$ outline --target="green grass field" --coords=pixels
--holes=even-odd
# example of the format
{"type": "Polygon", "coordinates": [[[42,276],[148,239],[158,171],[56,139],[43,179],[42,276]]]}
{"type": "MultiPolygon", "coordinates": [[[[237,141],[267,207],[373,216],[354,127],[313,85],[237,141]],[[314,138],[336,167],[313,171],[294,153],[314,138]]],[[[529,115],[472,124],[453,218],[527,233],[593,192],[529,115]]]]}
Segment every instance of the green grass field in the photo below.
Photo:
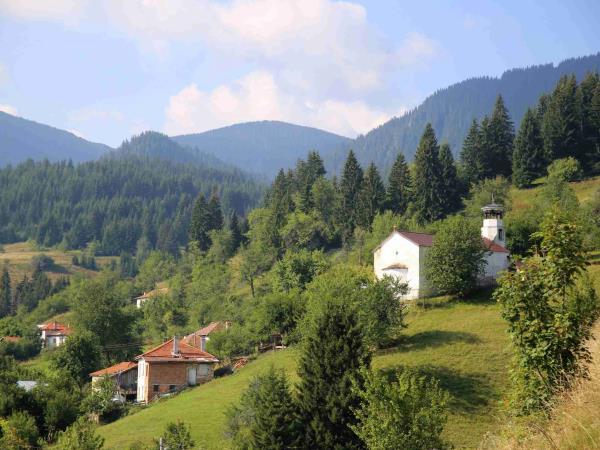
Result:
{"type": "MultiPolygon", "coordinates": [[[[426,305],[412,308],[402,342],[397,348],[385,350],[376,355],[373,363],[376,368],[403,366],[414,367],[439,379],[441,384],[451,395],[451,415],[444,435],[458,448],[476,448],[485,432],[495,429],[500,400],[508,382],[507,368],[509,361],[508,341],[498,307],[484,297],[472,302],[458,302],[445,299],[429,301],[426,305]]],[[[106,448],[123,449],[137,440],[147,443],[160,434],[167,422],[182,419],[191,425],[193,437],[204,449],[227,449],[228,442],[223,437],[226,408],[236,401],[252,377],[268,369],[271,364],[286,369],[292,381],[296,381],[295,372],[296,349],[288,349],[263,355],[235,374],[186,391],[174,398],[163,400],[127,417],[99,428],[99,432],[106,440],[106,448]]]]}

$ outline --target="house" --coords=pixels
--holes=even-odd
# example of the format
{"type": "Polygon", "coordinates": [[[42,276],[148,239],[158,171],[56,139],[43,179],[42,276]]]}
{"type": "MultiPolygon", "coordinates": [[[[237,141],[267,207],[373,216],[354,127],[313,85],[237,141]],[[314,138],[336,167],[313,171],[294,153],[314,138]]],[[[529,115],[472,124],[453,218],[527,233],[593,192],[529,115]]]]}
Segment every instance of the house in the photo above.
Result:
{"type": "Polygon", "coordinates": [[[38,325],[38,329],[41,331],[41,335],[42,347],[52,348],[57,347],[61,345],[65,342],[67,338],[72,332],[71,328],[67,326],[57,322],[51,322],[46,324],[38,325]]]}
{"type": "Polygon", "coordinates": [[[209,339],[209,335],[214,332],[217,332],[229,329],[231,322],[229,321],[219,321],[217,322],[211,322],[206,326],[200,329],[195,332],[185,336],[182,341],[191,346],[198,348],[203,351],[206,351],[206,344],[209,339]]]}
{"type": "MultiPolygon", "coordinates": [[[[428,250],[433,244],[434,236],[430,234],[394,230],[374,251],[374,268],[376,277],[380,279],[388,275],[408,284],[409,292],[402,298],[407,299],[414,299],[427,295],[434,287],[428,285],[424,272],[425,256],[428,250]]],[[[481,284],[488,284],[494,281],[500,272],[507,269],[510,263],[508,251],[505,246],[505,231],[503,223],[503,207],[495,202],[482,208],[484,218],[481,230],[482,239],[485,246],[489,251],[485,256],[486,263],[484,272],[479,280],[481,284]]]]}
{"type": "Polygon", "coordinates": [[[155,297],[168,294],[170,288],[166,287],[159,287],[159,288],[152,290],[148,292],[144,292],[141,296],[135,298],[137,308],[140,309],[145,302],[155,297]]]}
{"type": "Polygon", "coordinates": [[[137,370],[138,364],[134,362],[125,361],[127,362],[121,362],[113,366],[96,371],[89,374],[92,378],[92,387],[105,377],[110,377],[115,384],[115,397],[122,401],[135,399],[137,395],[137,370]]]}
{"type": "Polygon", "coordinates": [[[137,402],[147,403],[164,394],[178,391],[188,386],[192,386],[206,382],[213,378],[214,366],[219,361],[216,357],[184,342],[177,337],[174,338],[136,357],[138,365],[137,390],[137,402]]]}
{"type": "Polygon", "coordinates": [[[21,337],[19,336],[2,336],[4,337],[0,337],[0,343],[4,342],[9,343],[18,343],[21,339],[21,337]]]}

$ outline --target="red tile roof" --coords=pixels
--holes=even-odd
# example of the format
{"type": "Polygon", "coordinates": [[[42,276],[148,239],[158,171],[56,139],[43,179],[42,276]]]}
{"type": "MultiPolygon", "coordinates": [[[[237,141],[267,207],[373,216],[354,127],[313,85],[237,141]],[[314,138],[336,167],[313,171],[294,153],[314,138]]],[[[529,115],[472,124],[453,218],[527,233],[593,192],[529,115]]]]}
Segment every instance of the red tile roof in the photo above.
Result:
{"type": "Polygon", "coordinates": [[[72,333],[72,329],[67,326],[57,322],[51,322],[46,324],[38,325],[39,330],[50,332],[54,332],[58,334],[63,334],[67,335],[72,333]]]}
{"type": "Polygon", "coordinates": [[[182,340],[179,343],[179,353],[176,355],[173,354],[173,339],[171,339],[166,342],[136,357],[137,361],[142,358],[148,361],[186,361],[209,362],[218,362],[218,359],[214,356],[206,352],[200,350],[186,343],[182,340]]]}
{"type": "Polygon", "coordinates": [[[0,341],[10,342],[15,343],[20,341],[22,337],[18,336],[3,336],[5,337],[0,337],[0,341]]]}
{"type": "Polygon", "coordinates": [[[144,292],[142,296],[136,297],[136,301],[138,299],[147,299],[155,297],[160,295],[167,294],[171,291],[168,287],[162,287],[150,291],[148,292],[144,292]]]}
{"type": "Polygon", "coordinates": [[[509,252],[506,248],[487,238],[483,237],[482,239],[486,248],[492,252],[499,253],[509,253],[509,252]]]}
{"type": "Polygon", "coordinates": [[[433,245],[434,235],[425,233],[421,233],[404,231],[399,231],[398,233],[410,241],[420,246],[424,246],[429,247],[433,245]]]}
{"type": "Polygon", "coordinates": [[[225,322],[218,321],[216,322],[211,322],[206,326],[200,329],[195,332],[185,336],[182,340],[187,344],[197,347],[200,345],[201,339],[204,336],[208,336],[211,332],[219,331],[225,327],[226,329],[227,323],[225,322]]]}
{"type": "Polygon", "coordinates": [[[133,362],[125,361],[127,362],[121,362],[113,366],[96,371],[90,374],[91,377],[97,377],[116,374],[126,372],[136,367],[137,367],[137,363],[133,362]]]}

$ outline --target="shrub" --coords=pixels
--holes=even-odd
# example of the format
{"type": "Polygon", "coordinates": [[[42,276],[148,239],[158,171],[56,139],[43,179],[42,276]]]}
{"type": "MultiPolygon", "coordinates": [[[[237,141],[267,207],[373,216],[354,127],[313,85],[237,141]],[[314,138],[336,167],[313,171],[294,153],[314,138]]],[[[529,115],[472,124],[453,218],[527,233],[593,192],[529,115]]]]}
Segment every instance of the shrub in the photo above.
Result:
{"type": "Polygon", "coordinates": [[[53,269],[55,266],[55,262],[52,257],[44,254],[40,254],[34,256],[31,261],[31,265],[33,269],[38,269],[42,271],[47,271],[53,269]]]}
{"type": "Polygon", "coordinates": [[[441,434],[447,419],[446,406],[448,399],[448,394],[441,390],[436,380],[430,380],[405,370],[389,374],[379,373],[367,373],[364,388],[357,388],[356,393],[362,401],[360,407],[356,412],[358,423],[351,427],[370,450],[412,450],[447,449],[452,448],[442,439],[441,434]]]}
{"type": "Polygon", "coordinates": [[[578,180],[582,176],[581,167],[579,161],[572,157],[556,160],[549,165],[547,169],[549,180],[556,180],[568,182],[578,180]]]}

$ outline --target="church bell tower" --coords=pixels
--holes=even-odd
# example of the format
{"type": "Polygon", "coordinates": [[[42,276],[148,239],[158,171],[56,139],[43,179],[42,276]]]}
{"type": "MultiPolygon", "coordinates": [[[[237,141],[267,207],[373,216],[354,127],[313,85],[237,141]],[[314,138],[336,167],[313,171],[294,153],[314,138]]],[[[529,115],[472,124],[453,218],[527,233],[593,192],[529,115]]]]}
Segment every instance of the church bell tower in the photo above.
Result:
{"type": "Polygon", "coordinates": [[[502,205],[495,203],[492,196],[492,202],[482,208],[483,216],[484,216],[483,225],[481,229],[481,236],[499,244],[504,247],[506,246],[505,239],[505,231],[503,223],[503,219],[504,209],[502,205]]]}

